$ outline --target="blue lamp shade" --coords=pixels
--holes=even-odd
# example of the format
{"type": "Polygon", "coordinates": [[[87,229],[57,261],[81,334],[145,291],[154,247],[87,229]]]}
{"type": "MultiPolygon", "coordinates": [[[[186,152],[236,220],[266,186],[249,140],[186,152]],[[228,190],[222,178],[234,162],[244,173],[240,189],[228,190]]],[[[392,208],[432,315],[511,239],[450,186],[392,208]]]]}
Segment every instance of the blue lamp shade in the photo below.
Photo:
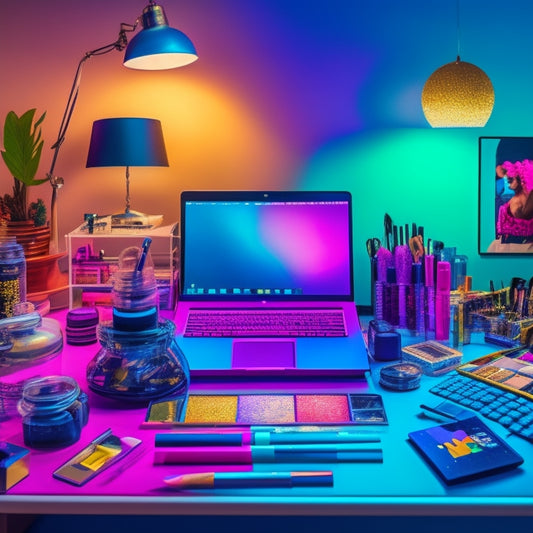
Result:
{"type": "Polygon", "coordinates": [[[168,161],[160,120],[145,118],[108,118],[94,121],[91,136],[89,151],[86,167],[141,166],[168,166],[168,161]]]}
{"type": "Polygon", "coordinates": [[[190,39],[182,32],[169,26],[162,7],[151,2],[144,10],[142,16],[142,22],[143,30],[133,37],[126,49],[124,61],[124,65],[129,68],[147,70],[161,70],[175,68],[187,65],[198,59],[196,50],[190,39]]]}

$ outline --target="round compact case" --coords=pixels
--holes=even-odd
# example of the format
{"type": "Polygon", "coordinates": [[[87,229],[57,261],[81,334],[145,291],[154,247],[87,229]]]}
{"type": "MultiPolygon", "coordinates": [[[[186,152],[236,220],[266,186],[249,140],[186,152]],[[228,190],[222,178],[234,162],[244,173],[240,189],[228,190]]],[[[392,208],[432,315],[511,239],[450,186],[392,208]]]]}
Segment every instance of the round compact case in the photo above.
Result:
{"type": "Polygon", "coordinates": [[[99,315],[97,309],[93,307],[82,307],[70,310],[67,314],[65,331],[66,333],[66,342],[71,345],[85,345],[92,344],[97,342],[97,336],[96,331],[99,320],[99,315]]]}
{"type": "Polygon", "coordinates": [[[418,364],[401,362],[395,364],[389,365],[382,368],[380,372],[380,385],[386,388],[398,391],[406,391],[415,389],[419,387],[422,374],[422,369],[418,364]]]}

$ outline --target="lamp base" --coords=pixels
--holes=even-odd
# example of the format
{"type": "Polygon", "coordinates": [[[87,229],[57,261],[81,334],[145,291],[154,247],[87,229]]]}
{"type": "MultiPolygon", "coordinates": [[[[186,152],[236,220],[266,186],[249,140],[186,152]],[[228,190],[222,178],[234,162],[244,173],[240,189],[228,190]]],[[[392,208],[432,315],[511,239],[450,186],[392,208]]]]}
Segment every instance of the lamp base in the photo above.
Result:
{"type": "Polygon", "coordinates": [[[130,211],[111,215],[111,227],[117,229],[117,228],[126,229],[147,229],[159,226],[163,220],[163,215],[148,215],[134,211],[128,210],[130,211]]]}

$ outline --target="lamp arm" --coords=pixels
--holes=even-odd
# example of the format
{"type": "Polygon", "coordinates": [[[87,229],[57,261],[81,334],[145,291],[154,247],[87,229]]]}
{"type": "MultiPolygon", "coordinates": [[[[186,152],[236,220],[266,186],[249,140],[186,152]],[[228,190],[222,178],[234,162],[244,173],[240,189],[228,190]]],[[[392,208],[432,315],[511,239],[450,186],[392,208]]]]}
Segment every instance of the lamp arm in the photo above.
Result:
{"type": "Polygon", "coordinates": [[[65,139],[66,134],[77,100],[81,78],[82,70],[85,61],[94,56],[106,54],[114,50],[120,51],[124,50],[128,43],[126,33],[135,31],[138,25],[138,20],[133,24],[121,23],[119,34],[117,40],[112,43],[106,45],[85,53],[78,64],[61,122],[56,141],[51,147],[54,151],[50,168],[46,176],[52,187],[51,209],[50,222],[51,227],[50,248],[50,253],[58,253],[57,204],[57,190],[63,186],[64,182],[63,178],[54,175],[54,171],[60,149],[65,139]]]}

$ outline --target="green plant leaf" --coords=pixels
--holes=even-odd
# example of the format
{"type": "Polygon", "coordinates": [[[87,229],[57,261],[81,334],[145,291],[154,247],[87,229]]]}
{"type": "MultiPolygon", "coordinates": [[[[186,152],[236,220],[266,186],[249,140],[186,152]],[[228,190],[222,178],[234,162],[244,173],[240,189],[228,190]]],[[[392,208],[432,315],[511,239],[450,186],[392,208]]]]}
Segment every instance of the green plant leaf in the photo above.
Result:
{"type": "Polygon", "coordinates": [[[47,178],[41,179],[34,179],[39,166],[44,141],[41,138],[41,130],[40,126],[46,116],[46,112],[41,115],[34,123],[34,118],[36,109],[30,109],[18,117],[15,112],[11,111],[7,114],[4,125],[4,149],[1,153],[3,159],[6,165],[13,176],[27,186],[39,185],[49,180],[47,178]]]}

